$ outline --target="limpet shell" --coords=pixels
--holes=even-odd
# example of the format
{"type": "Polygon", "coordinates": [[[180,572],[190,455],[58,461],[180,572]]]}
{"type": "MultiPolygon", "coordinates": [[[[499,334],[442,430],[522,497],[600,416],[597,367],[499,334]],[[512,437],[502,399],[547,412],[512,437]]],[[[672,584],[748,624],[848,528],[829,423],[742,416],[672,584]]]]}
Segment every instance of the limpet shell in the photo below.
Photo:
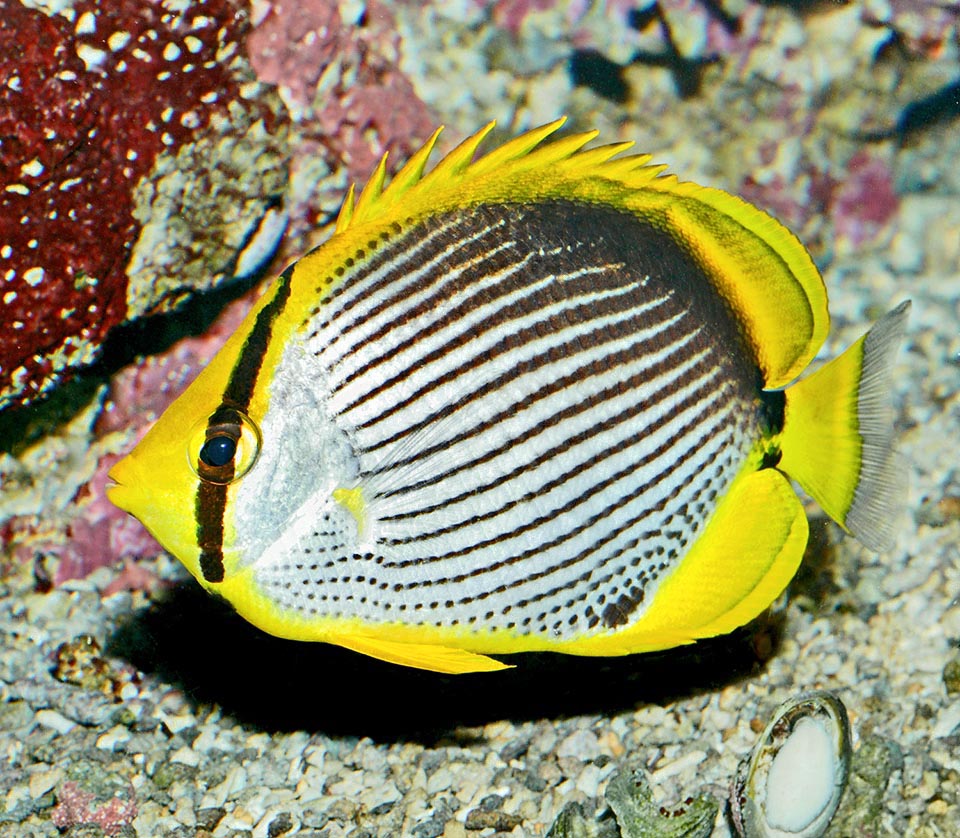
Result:
{"type": "Polygon", "coordinates": [[[731,790],[731,812],[734,825],[741,838],[817,838],[825,832],[838,807],[847,783],[851,754],[851,735],[846,709],[840,700],[831,693],[819,691],[801,694],[783,703],[765,729],[749,758],[741,762],[731,790]]]}

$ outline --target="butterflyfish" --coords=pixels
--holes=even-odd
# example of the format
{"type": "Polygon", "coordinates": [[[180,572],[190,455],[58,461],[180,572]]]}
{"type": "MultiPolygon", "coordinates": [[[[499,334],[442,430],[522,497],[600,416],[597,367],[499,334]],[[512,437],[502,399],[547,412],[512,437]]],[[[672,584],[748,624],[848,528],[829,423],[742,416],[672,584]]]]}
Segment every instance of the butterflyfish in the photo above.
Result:
{"type": "Polygon", "coordinates": [[[597,131],[556,136],[560,119],[477,155],[490,124],[425,171],[439,131],[388,182],[384,158],[358,197],[349,190],[330,239],[283,270],[213,360],[112,472],[111,501],[136,516],[200,583],[256,626],[278,637],[331,643],[398,664],[449,673],[498,670],[506,664],[489,656],[536,650],[606,657],[664,649],[733,631],[764,611],[794,577],[808,538],[808,521],[791,479],[864,546],[879,551],[891,545],[900,495],[888,390],[909,301],[892,310],[840,356],[803,376],[829,331],[825,283],[800,241],[769,215],[726,192],[681,181],[624,142],[587,147],[597,131]]]}

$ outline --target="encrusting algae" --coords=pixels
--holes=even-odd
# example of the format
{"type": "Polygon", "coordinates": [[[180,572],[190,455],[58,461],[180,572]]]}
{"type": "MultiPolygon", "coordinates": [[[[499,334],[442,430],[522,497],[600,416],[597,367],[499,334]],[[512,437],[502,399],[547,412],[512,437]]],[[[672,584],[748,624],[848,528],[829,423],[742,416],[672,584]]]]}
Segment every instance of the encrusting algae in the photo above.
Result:
{"type": "Polygon", "coordinates": [[[550,138],[564,122],[559,119],[473,159],[489,125],[423,174],[439,132],[386,184],[384,160],[357,199],[349,192],[331,239],[286,269],[207,368],[112,472],[112,502],[136,515],[202,584],[263,630],[282,637],[330,642],[394,663],[451,673],[502,669],[488,654],[541,650],[583,655],[620,655],[667,648],[730,631],[759,615],[786,586],[801,560],[809,529],[791,477],[834,519],[872,550],[889,546],[899,495],[887,397],[889,372],[910,304],[899,305],[837,359],[797,382],[829,332],[826,290],[818,271],[797,239],[773,218],[730,194],[680,181],[623,143],[585,149],[597,131],[550,138]]]}

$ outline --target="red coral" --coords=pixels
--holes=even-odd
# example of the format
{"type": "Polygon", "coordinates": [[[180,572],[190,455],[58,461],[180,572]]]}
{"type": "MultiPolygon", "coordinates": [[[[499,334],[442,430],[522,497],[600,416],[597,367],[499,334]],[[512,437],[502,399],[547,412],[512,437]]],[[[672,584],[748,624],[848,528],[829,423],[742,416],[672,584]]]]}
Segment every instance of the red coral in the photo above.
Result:
{"type": "Polygon", "coordinates": [[[106,333],[127,317],[125,266],[140,223],[133,216],[135,187],[162,150],[174,150],[205,128],[213,113],[224,110],[239,87],[227,66],[227,58],[245,31],[240,0],[198,0],[184,15],[169,12],[163,4],[141,0],[76,0],[69,15],[48,16],[19,2],[6,3],[0,22],[0,164],[0,271],[5,329],[0,330],[0,408],[8,401],[28,401],[69,367],[90,360],[106,333]]]}
{"type": "Polygon", "coordinates": [[[261,22],[256,25],[246,41],[251,63],[261,80],[284,88],[289,103],[305,109],[311,107],[319,80],[324,71],[346,48],[349,42],[350,32],[342,25],[338,2],[286,2],[277,0],[271,4],[261,22]]]}
{"type": "Polygon", "coordinates": [[[130,824],[137,815],[137,808],[133,795],[133,788],[129,790],[129,800],[116,796],[98,806],[92,806],[96,798],[93,793],[83,790],[76,782],[68,781],[60,789],[57,796],[58,802],[52,813],[51,818],[55,826],[64,830],[79,824],[98,824],[108,836],[116,835],[122,827],[130,824]]]}

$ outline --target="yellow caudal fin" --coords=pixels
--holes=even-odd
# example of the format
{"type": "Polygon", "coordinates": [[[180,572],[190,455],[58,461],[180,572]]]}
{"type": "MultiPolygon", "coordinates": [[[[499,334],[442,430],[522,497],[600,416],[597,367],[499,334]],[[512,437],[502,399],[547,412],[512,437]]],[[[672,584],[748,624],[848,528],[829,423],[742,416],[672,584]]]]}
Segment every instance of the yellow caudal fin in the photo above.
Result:
{"type": "Polygon", "coordinates": [[[331,637],[330,642],[352,650],[390,663],[447,674],[460,674],[472,672],[489,672],[512,668],[508,665],[489,657],[457,648],[431,644],[402,642],[378,637],[350,635],[352,636],[331,637]]]}
{"type": "Polygon", "coordinates": [[[893,444],[893,422],[889,396],[891,367],[903,333],[910,304],[908,300],[886,315],[843,354],[787,389],[779,468],[793,478],[833,518],[867,547],[878,551],[891,547],[904,484],[893,444]]]}

